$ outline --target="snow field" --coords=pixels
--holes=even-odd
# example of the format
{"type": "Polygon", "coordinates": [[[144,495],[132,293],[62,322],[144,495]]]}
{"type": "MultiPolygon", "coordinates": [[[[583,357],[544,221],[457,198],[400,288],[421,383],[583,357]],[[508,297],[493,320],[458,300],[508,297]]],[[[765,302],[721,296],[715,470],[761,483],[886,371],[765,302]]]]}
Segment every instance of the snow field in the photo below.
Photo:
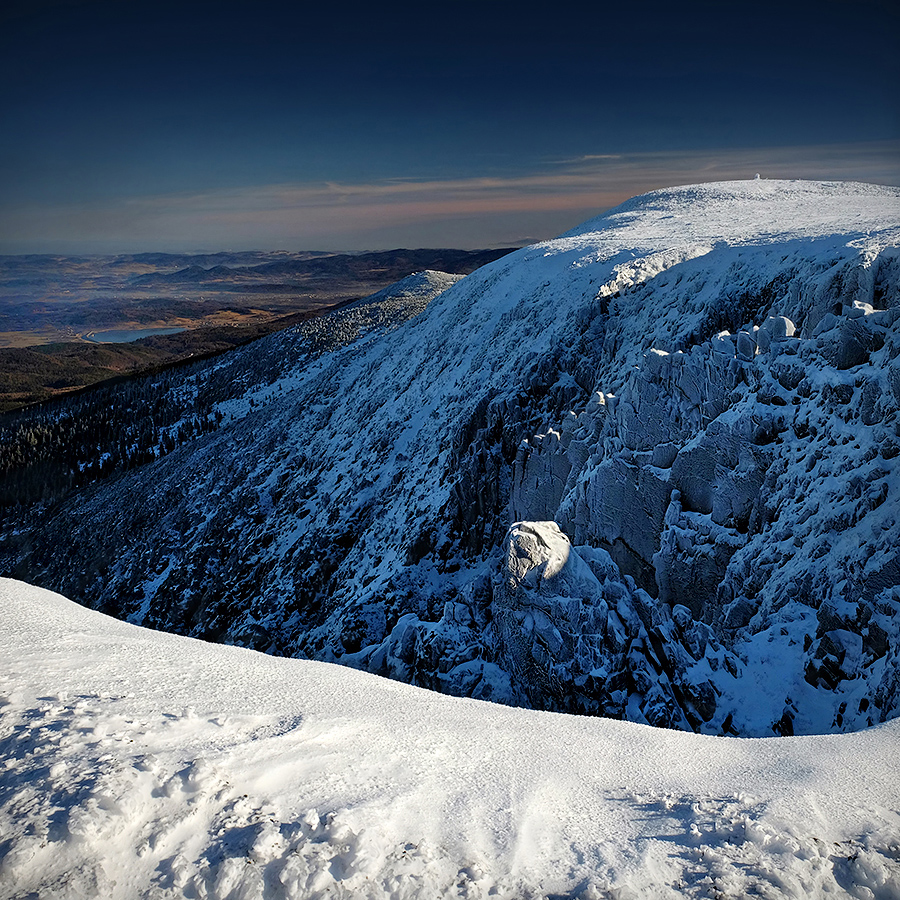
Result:
{"type": "Polygon", "coordinates": [[[900,729],[895,722],[855,734],[760,740],[714,738],[613,721],[535,712],[442,696],[328,664],[284,659],[140,629],[87,610],[48,592],[7,580],[0,583],[0,747],[0,894],[5,897],[389,898],[452,897],[815,897],[900,897],[900,782],[895,775],[900,729]]]}

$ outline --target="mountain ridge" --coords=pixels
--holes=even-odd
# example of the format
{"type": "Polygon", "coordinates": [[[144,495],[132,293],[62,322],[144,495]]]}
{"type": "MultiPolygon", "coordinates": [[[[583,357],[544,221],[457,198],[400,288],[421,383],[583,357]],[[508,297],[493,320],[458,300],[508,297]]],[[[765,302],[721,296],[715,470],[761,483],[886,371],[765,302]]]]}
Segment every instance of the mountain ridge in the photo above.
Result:
{"type": "Polygon", "coordinates": [[[515,252],[451,285],[405,324],[393,313],[275,335],[177,389],[204,392],[216,378],[239,386],[217,405],[225,427],[112,484],[95,485],[44,513],[38,523],[8,542],[3,569],[135,622],[280,653],[338,661],[438,690],[542,708],[600,714],[713,733],[776,734],[855,729],[895,715],[900,701],[898,672],[897,463],[900,190],[863,185],[759,180],[663,190],[637,198],[561,237],[515,252]]]}

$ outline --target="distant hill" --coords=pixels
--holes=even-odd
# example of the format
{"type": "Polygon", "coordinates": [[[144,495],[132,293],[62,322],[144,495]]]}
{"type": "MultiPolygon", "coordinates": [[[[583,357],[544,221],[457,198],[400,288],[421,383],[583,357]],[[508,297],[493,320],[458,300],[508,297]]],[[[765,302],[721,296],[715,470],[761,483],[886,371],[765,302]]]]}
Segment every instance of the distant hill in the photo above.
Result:
{"type": "Polygon", "coordinates": [[[311,278],[389,279],[395,281],[412,272],[428,269],[457,274],[466,274],[512,251],[512,247],[503,249],[469,251],[449,249],[402,249],[354,254],[324,254],[306,258],[291,258],[244,266],[236,266],[218,262],[207,268],[192,258],[191,265],[170,273],[152,273],[134,276],[130,283],[143,286],[201,282],[214,284],[223,280],[239,279],[243,282],[262,280],[269,282],[274,278],[311,278]]]}

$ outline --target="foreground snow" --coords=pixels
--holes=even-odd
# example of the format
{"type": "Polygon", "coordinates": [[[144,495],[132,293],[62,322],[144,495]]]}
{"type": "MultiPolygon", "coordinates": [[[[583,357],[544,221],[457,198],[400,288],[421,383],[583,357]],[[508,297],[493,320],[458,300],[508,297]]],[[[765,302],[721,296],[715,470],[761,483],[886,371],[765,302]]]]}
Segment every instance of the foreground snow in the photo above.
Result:
{"type": "Polygon", "coordinates": [[[285,659],[149,631],[105,617],[49,592],[4,579],[0,584],[0,891],[2,897],[486,897],[585,897],[900,896],[900,778],[897,774],[900,722],[854,734],[759,740],[714,738],[620,722],[522,710],[443,696],[328,664],[285,659]]]}

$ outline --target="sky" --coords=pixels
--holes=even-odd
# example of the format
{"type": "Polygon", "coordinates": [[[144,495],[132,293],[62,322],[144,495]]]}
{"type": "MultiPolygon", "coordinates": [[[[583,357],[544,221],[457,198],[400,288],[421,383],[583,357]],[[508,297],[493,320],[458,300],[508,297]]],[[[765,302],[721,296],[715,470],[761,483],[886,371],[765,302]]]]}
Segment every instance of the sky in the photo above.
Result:
{"type": "Polygon", "coordinates": [[[795,2],[567,3],[526,4],[504,0],[312,4],[84,0],[7,0],[0,19],[0,253],[94,253],[244,249],[364,250],[408,246],[478,247],[515,245],[553,236],[639,192],[677,184],[751,177],[837,179],[900,185],[900,11],[892,0],[795,2]]]}

